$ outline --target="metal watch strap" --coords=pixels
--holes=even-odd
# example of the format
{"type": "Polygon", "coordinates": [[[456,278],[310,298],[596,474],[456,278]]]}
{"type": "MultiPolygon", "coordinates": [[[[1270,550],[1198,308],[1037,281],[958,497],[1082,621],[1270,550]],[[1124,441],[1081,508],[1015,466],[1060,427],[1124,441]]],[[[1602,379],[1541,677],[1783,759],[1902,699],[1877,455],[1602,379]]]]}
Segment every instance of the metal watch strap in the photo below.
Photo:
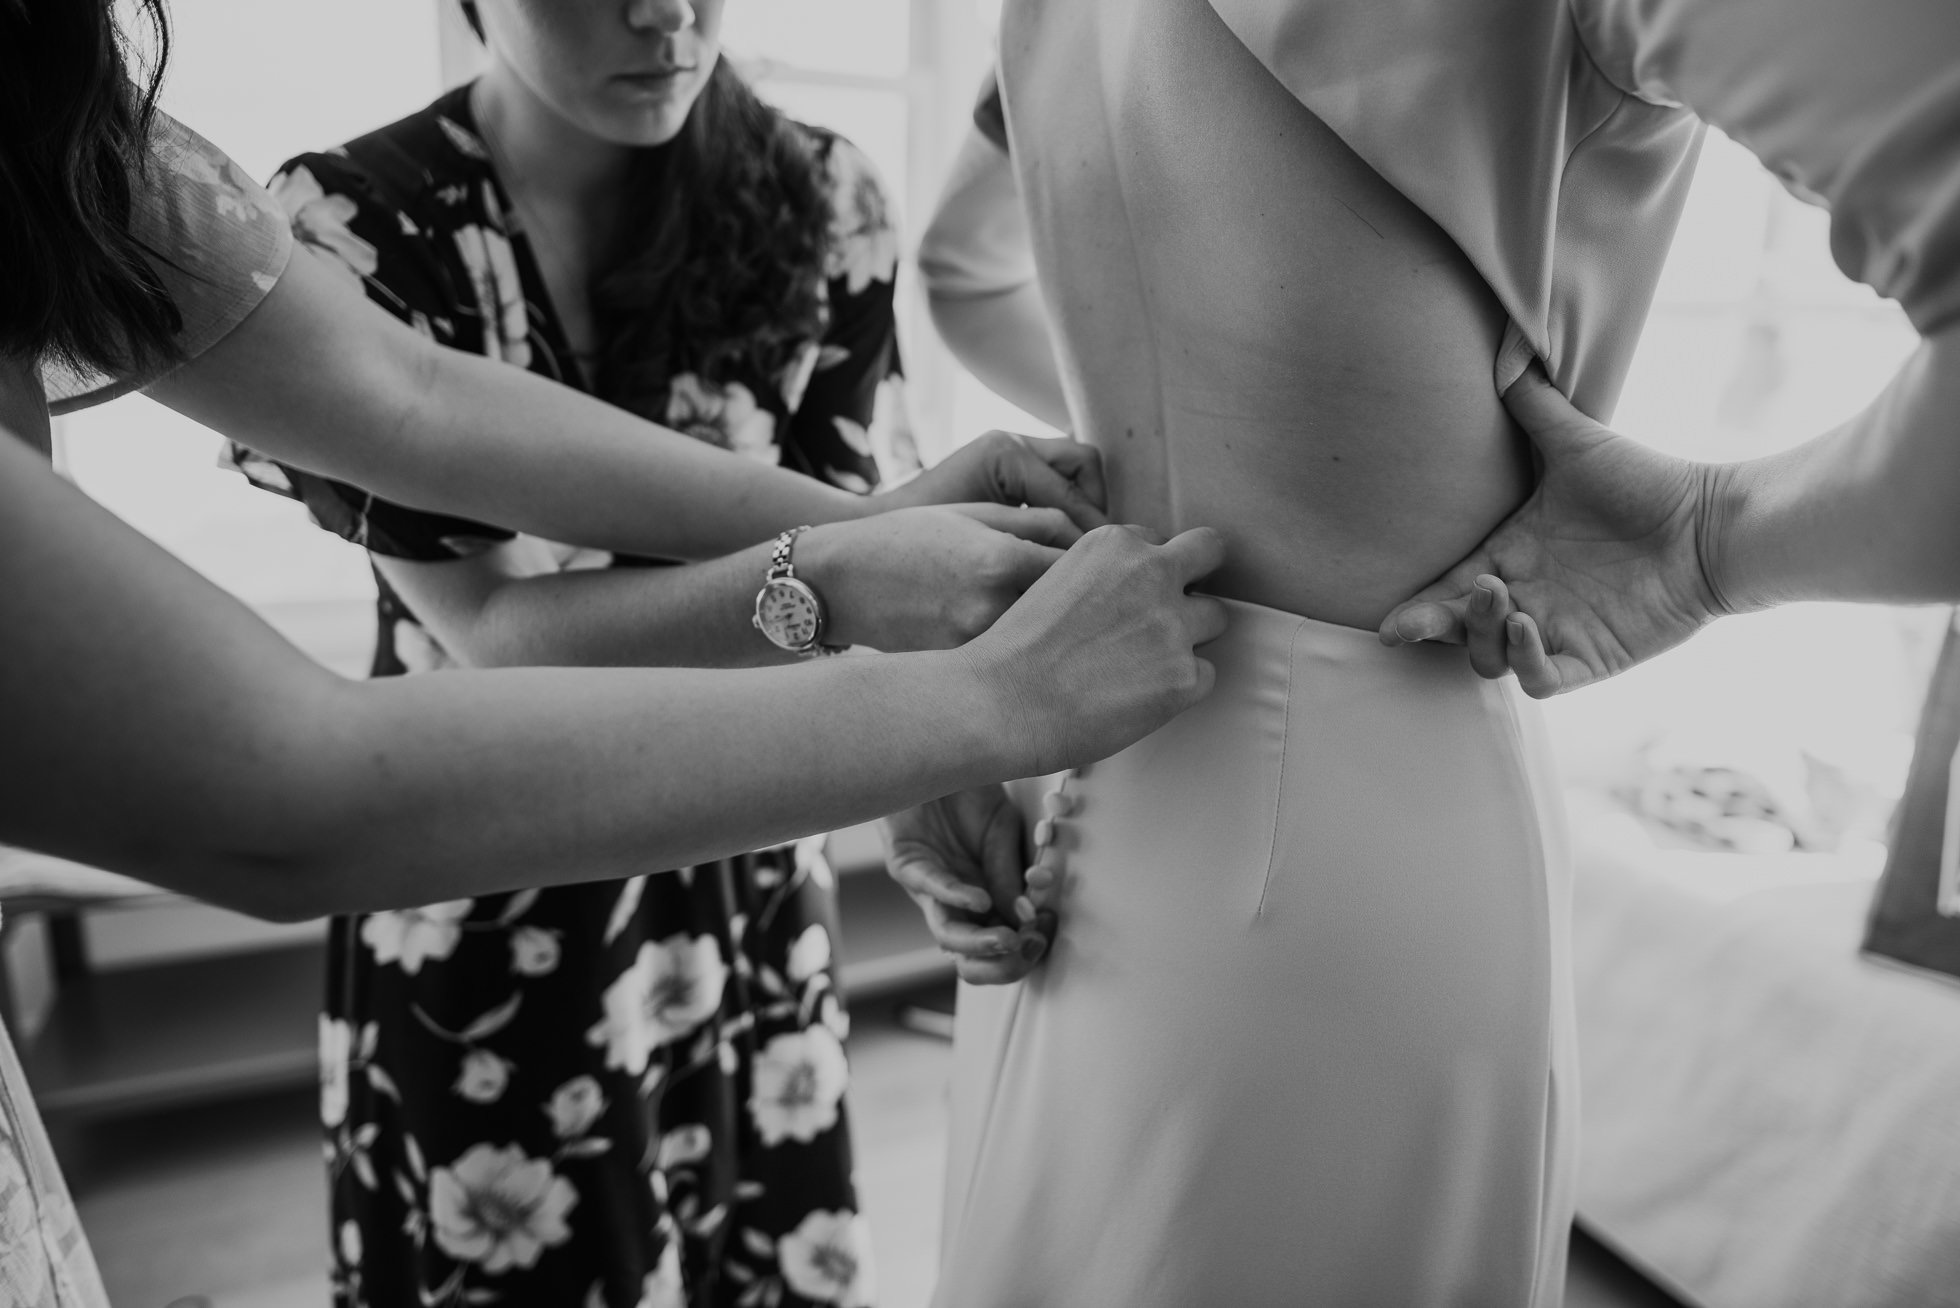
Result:
{"type": "MultiPolygon", "coordinates": [[[[796,578],[792,556],[796,537],[812,528],[806,524],[786,530],[777,537],[772,552],[770,566],[765,576],[765,585],[771,581],[796,578]]],[[[842,654],[846,647],[818,642],[796,652],[800,658],[816,658],[842,654]]]]}
{"type": "Polygon", "coordinates": [[[795,576],[792,555],[796,537],[811,529],[808,524],[786,530],[776,538],[769,568],[764,580],[773,580],[795,576]]]}

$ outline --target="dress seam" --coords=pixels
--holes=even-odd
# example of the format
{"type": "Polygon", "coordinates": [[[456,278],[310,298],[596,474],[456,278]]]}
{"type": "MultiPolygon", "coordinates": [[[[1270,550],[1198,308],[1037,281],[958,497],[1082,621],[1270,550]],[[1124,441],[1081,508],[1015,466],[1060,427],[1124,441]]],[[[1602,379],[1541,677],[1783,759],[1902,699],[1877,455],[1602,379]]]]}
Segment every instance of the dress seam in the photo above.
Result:
{"type": "Polygon", "coordinates": [[[1531,1275],[1531,1304],[1537,1305],[1546,1289],[1542,1282],[1548,1209],[1554,1192],[1553,1173],[1557,1149],[1559,1015],[1556,996],[1557,978],[1552,974],[1557,965],[1551,944],[1555,926],[1552,900],[1551,867],[1542,814],[1531,778],[1524,727],[1518,712],[1518,705],[1504,682],[1486,683],[1487,691],[1499,697],[1511,747],[1510,779],[1518,787],[1532,820],[1527,824],[1537,872],[1546,943],[1545,1007],[1546,1057],[1543,1137],[1545,1152],[1539,1168],[1538,1220],[1531,1275]]]}
{"type": "Polygon", "coordinates": [[[1282,712],[1279,762],[1275,779],[1275,794],[1269,826],[1268,849],[1260,896],[1254,919],[1263,918],[1272,883],[1274,862],[1277,854],[1277,837],[1280,815],[1285,803],[1285,779],[1293,704],[1292,687],[1299,638],[1305,629],[1304,624],[1297,624],[1289,641],[1282,712]]]}

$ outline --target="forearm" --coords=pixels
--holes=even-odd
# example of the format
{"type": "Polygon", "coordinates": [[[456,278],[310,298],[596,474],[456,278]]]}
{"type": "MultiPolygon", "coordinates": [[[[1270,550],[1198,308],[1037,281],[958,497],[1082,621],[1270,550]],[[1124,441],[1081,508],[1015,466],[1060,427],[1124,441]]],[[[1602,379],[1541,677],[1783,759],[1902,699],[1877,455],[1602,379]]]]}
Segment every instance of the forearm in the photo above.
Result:
{"type": "Polygon", "coordinates": [[[1033,766],[1009,755],[999,705],[960,653],[843,659],[753,672],[510,670],[347,683],[314,666],[242,607],[61,483],[18,441],[0,438],[0,627],[10,638],[0,678],[0,841],[50,851],[263,915],[285,918],[438,900],[554,881],[587,880],[667,868],[842,825],[1033,766]]]}
{"type": "Polygon", "coordinates": [[[201,356],[149,389],[159,400],[271,457],[363,487],[403,504],[504,525],[549,539],[668,558],[713,558],[766,539],[789,526],[853,518],[871,510],[860,498],[797,474],[723,451],[501,362],[442,348],[366,301],[300,249],[279,284],[236,330],[201,356]]]}
{"type": "MultiPolygon", "coordinates": [[[[512,580],[494,589],[464,624],[438,624],[410,600],[446,645],[475,667],[548,666],[742,668],[786,663],[795,658],[770,643],[753,625],[754,600],[770,562],[771,545],[761,545],[718,560],[673,567],[574,571],[512,580]]],[[[384,570],[402,591],[399,569],[383,564],[384,570]]]]}
{"type": "Polygon", "coordinates": [[[1054,357],[1052,328],[1037,284],[1031,283],[990,295],[930,294],[929,303],[934,324],[953,354],[989,389],[1036,417],[1063,431],[1072,427],[1058,364],[1054,357]]]}
{"type": "Polygon", "coordinates": [[[695,863],[873,818],[899,807],[1007,775],[1017,767],[980,726],[991,714],[960,653],[847,658],[750,672],[508,670],[345,685],[335,775],[353,781],[366,765],[389,784],[355,781],[318,805],[320,828],[333,836],[322,854],[305,853],[287,877],[300,913],[421,902],[534,884],[585,881],[695,863]]]}
{"type": "Polygon", "coordinates": [[[1912,603],[1960,600],[1960,327],[1928,338],[1873,405],[1841,428],[1786,453],[1712,470],[1710,504],[1702,552],[1714,591],[1735,612],[1798,600],[1845,600],[1912,603]]]}

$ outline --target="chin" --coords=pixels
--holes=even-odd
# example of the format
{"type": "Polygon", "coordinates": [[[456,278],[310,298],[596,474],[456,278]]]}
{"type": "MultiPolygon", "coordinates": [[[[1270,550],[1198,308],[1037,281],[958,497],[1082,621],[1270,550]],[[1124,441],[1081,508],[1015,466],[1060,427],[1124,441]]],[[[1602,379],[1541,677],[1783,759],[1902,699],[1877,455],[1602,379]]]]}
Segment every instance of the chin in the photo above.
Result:
{"type": "Polygon", "coordinates": [[[697,85],[683,89],[679,87],[657,98],[636,95],[626,104],[613,103],[603,114],[593,115],[595,134],[618,145],[645,148],[665,144],[675,138],[685,125],[701,87],[697,85]]]}

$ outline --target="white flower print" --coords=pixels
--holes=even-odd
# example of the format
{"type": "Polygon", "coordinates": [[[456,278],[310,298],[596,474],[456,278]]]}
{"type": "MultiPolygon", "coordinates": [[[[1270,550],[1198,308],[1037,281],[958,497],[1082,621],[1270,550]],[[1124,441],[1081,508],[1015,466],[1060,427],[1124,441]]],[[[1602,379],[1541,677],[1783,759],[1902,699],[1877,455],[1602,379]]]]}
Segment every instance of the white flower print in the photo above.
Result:
{"type": "Polygon", "coordinates": [[[483,1104],[493,1103],[501,1097],[508,1085],[512,1064],[507,1060],[487,1050],[473,1049],[465,1055],[457,1079],[452,1088],[457,1095],[472,1102],[483,1104]]]}
{"type": "Polygon", "coordinates": [[[405,973],[416,976],[425,961],[446,959],[452,954],[461,937],[461,921],[471,910],[474,901],[465,899],[434,904],[407,910],[377,912],[370,915],[361,927],[361,939],[373,952],[379,964],[398,962],[405,973]]]}
{"type": "Polygon", "coordinates": [[[816,1210],[807,1215],[796,1229],[778,1240],[778,1260],[789,1287],[802,1297],[844,1308],[868,1308],[875,1298],[875,1281],[868,1227],[861,1217],[847,1210],[816,1210]]]}
{"type": "Polygon", "coordinates": [[[693,1031],[719,1009],[728,972],[714,937],[676,935],[658,943],[643,942],[633,966],[608,987],[603,998],[605,1017],[587,1032],[588,1043],[607,1046],[606,1065],[638,1075],[645,1071],[654,1050],[693,1031]]]}
{"type": "Polygon", "coordinates": [[[361,1264],[363,1253],[363,1246],[360,1228],[356,1222],[350,1220],[343,1223],[339,1231],[338,1247],[343,1267],[356,1268],[361,1264]]]}
{"type": "Polygon", "coordinates": [[[533,926],[522,926],[513,931],[510,940],[513,972],[526,976],[544,976],[555,970],[560,961],[561,949],[556,932],[533,926]]]}
{"type": "Polygon", "coordinates": [[[659,1263],[644,1279],[641,1298],[636,1308],[688,1308],[682,1276],[678,1239],[669,1239],[662,1251],[659,1263]]]}
{"type": "Polygon", "coordinates": [[[849,1015],[834,993],[826,991],[819,1004],[819,1020],[840,1042],[848,1039],[850,1032],[850,1020],[849,1015]]]}
{"type": "Polygon", "coordinates": [[[848,1079],[846,1058],[841,1044],[831,1031],[820,1025],[801,1031],[773,1036],[756,1059],[752,1073],[751,1113],[764,1144],[774,1146],[792,1138],[806,1144],[837,1123],[839,1105],[848,1079]]]}
{"type": "Polygon", "coordinates": [[[482,224],[467,224],[455,230],[454,241],[470,278],[484,332],[483,354],[525,368],[531,363],[528,311],[513,252],[505,232],[482,224]]]}
{"type": "Polygon", "coordinates": [[[321,1121],[329,1129],[339,1126],[345,1119],[349,1101],[350,1066],[354,1034],[351,1025],[322,1014],[319,1019],[319,1062],[321,1089],[321,1121]]]}
{"type": "Polygon", "coordinates": [[[823,355],[823,348],[816,342],[806,342],[783,369],[780,378],[780,388],[785,407],[790,413],[795,413],[801,405],[802,399],[823,355]]]}
{"type": "Polygon", "coordinates": [[[827,890],[834,888],[835,875],[827,856],[828,836],[819,835],[801,839],[794,844],[794,856],[797,872],[808,877],[819,888],[827,890]]]}
{"type": "Polygon", "coordinates": [[[812,923],[793,941],[787,957],[786,967],[789,978],[794,982],[803,983],[828,967],[832,957],[831,942],[826,928],[820,923],[812,923]]]}
{"type": "Polygon", "coordinates": [[[547,1159],[529,1157],[517,1146],[499,1148],[477,1143],[450,1168],[436,1167],[430,1181],[429,1203],[437,1244],[451,1258],[478,1265],[494,1275],[513,1267],[533,1267],[544,1249],[564,1243],[571,1236],[567,1216],[579,1198],[570,1181],[554,1173],[547,1159]]]}
{"type": "Polygon", "coordinates": [[[849,294],[858,295],[874,281],[891,281],[895,276],[900,245],[885,188],[868,156],[851,143],[840,138],[834,141],[828,161],[833,210],[830,247],[826,259],[825,275],[832,279],[844,278],[849,294]]]}
{"type": "Polygon", "coordinates": [[[758,404],[752,391],[738,381],[718,390],[703,382],[695,373],[678,373],[669,383],[669,397],[665,418],[668,426],[700,439],[766,463],[778,464],[782,453],[775,442],[776,416],[758,404]]]}
{"type": "Polygon", "coordinates": [[[358,205],[350,196],[327,193],[312,172],[303,164],[275,177],[268,188],[290,219],[295,237],[311,249],[325,256],[327,266],[344,271],[357,288],[365,277],[374,276],[378,267],[377,247],[353,232],[350,224],[358,212],[358,205]]]}
{"type": "Polygon", "coordinates": [[[438,115],[437,120],[439,128],[455,148],[466,157],[487,162],[490,156],[481,139],[475,134],[445,115],[438,115]]]}
{"type": "Polygon", "coordinates": [[[676,1128],[663,1136],[659,1145],[655,1166],[662,1171],[695,1163],[706,1157],[710,1151],[712,1143],[711,1133],[706,1126],[698,1123],[691,1123],[676,1128]]]}
{"type": "Polygon", "coordinates": [[[588,1132],[607,1107],[607,1101],[596,1079],[588,1075],[581,1075],[561,1085],[544,1108],[552,1123],[555,1135],[561,1139],[577,1138],[588,1132]]]}
{"type": "Polygon", "coordinates": [[[873,445],[870,435],[865,427],[853,419],[840,415],[835,415],[832,420],[834,428],[846,445],[859,455],[869,457],[873,456],[873,445]]]}

